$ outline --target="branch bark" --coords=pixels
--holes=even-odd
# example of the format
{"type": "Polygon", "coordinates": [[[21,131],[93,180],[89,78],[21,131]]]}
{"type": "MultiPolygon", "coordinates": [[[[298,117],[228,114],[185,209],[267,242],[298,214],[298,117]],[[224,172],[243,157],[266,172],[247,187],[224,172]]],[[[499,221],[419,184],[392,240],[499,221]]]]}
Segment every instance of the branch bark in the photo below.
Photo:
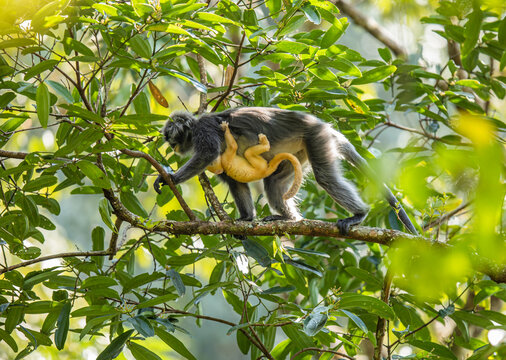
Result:
{"type": "Polygon", "coordinates": [[[374,19],[366,17],[365,15],[345,0],[333,0],[332,2],[340,9],[342,13],[350,17],[356,24],[364,29],[374,37],[390,49],[398,57],[403,58],[407,58],[407,53],[405,49],[388,35],[384,28],[381,27],[374,19]]]}
{"type": "MultiPolygon", "coordinates": [[[[285,221],[262,222],[232,221],[209,222],[203,221],[161,221],[152,226],[148,226],[135,215],[126,209],[123,205],[114,195],[113,191],[104,189],[104,194],[111,204],[116,216],[136,227],[152,232],[163,232],[175,235],[209,235],[224,234],[248,236],[277,236],[293,235],[318,236],[331,238],[355,240],[369,242],[389,246],[405,241],[414,241],[423,242],[435,246],[450,248],[450,245],[423,237],[409,234],[396,230],[372,227],[358,226],[353,227],[346,235],[340,234],[335,223],[317,220],[285,221]]],[[[493,280],[499,283],[506,283],[506,266],[499,264],[475,254],[470,254],[474,269],[487,275],[493,280]]]]}

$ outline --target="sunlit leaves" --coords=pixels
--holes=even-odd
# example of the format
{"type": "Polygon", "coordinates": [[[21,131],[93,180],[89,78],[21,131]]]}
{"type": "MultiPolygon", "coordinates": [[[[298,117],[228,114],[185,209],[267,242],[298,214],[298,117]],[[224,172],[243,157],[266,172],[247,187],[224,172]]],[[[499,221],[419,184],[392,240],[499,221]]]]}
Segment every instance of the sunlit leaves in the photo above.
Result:
{"type": "Polygon", "coordinates": [[[379,81],[384,79],[396,71],[397,67],[393,65],[383,65],[385,66],[380,66],[362,73],[362,77],[353,80],[352,83],[354,85],[359,85],[371,83],[379,81]]]}
{"type": "Polygon", "coordinates": [[[50,107],[50,95],[49,91],[47,87],[43,82],[37,88],[36,96],[37,110],[37,115],[40,123],[43,127],[47,127],[48,123],[50,107]]]}

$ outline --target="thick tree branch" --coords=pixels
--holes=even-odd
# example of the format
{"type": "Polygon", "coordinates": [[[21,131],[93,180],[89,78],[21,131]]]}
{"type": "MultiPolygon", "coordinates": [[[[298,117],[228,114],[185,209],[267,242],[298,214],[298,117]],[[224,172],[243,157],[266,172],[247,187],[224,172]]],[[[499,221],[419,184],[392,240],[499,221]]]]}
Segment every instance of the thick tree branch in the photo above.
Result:
{"type": "MultiPolygon", "coordinates": [[[[397,230],[360,226],[352,227],[346,235],[340,234],[335,223],[316,220],[286,221],[263,222],[231,221],[212,222],[196,221],[183,222],[179,221],[161,221],[152,226],[145,225],[139,218],[126,209],[120,201],[116,198],[111,190],[104,189],[104,194],[113,207],[115,215],[134,226],[152,232],[163,232],[175,235],[209,235],[224,234],[248,236],[271,236],[276,235],[280,236],[291,235],[318,236],[324,237],[364,241],[388,246],[407,241],[414,241],[426,243],[432,245],[450,248],[450,245],[420,236],[411,235],[397,230]]],[[[475,254],[471,254],[471,260],[475,269],[487,275],[493,280],[499,283],[506,283],[506,266],[499,264],[475,254]]]]}
{"type": "Polygon", "coordinates": [[[407,51],[387,34],[387,33],[374,19],[366,17],[363,13],[346,1],[342,0],[333,0],[332,2],[339,8],[342,13],[350,17],[356,24],[364,29],[374,37],[389,48],[398,57],[407,58],[407,51]]]}

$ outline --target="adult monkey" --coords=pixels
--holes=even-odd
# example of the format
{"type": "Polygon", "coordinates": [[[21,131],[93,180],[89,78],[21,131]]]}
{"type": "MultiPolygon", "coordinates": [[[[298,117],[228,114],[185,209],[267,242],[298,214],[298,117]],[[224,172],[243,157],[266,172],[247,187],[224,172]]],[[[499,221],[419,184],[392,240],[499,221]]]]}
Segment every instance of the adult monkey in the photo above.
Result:
{"type": "MultiPolygon", "coordinates": [[[[272,148],[262,155],[268,162],[278,153],[292,153],[303,166],[310,163],[316,180],[338,204],[354,215],[344,219],[338,219],[337,225],[340,232],[345,235],[351,226],[361,223],[368,213],[368,206],[363,202],[354,186],[341,175],[338,160],[344,159],[365,171],[370,176],[372,173],[367,163],[357,152],[353,146],[342,134],[312,115],[301,112],[272,108],[246,107],[226,110],[222,112],[202,115],[199,119],[188,113],[178,112],[172,114],[162,130],[165,139],[176,152],[183,154],[192,152],[191,158],[175,173],[170,174],[175,184],[179,184],[201,173],[223,153],[226,145],[221,123],[226,121],[238,145],[238,151],[241,156],[244,151],[257,143],[259,134],[265,134],[272,148]]],[[[270,208],[279,214],[268,216],[263,220],[280,220],[299,219],[300,215],[293,199],[284,200],[283,195],[291,184],[294,171],[290,163],[284,160],[273,174],[264,179],[264,188],[270,208]]],[[[248,185],[234,180],[225,174],[219,174],[220,178],[228,184],[240,214],[239,220],[252,220],[256,214],[248,185]]],[[[416,234],[416,230],[403,209],[386,186],[385,194],[389,203],[396,211],[400,219],[409,231],[416,234]]],[[[159,175],[154,184],[155,190],[160,193],[160,185],[165,183],[159,175]]]]}

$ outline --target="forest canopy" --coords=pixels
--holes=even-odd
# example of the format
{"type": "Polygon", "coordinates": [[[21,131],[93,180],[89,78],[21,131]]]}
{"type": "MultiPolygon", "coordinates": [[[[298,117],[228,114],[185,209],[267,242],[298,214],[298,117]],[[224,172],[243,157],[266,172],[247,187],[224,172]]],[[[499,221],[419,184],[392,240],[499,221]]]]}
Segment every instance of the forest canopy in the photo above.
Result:
{"type": "Polygon", "coordinates": [[[452,359],[506,359],[505,135],[506,131],[506,7],[503,1],[472,0],[355,2],[342,0],[194,1],[163,0],[105,1],[85,0],[0,0],[0,183],[0,357],[11,359],[210,359],[221,358],[282,359],[452,359]],[[239,213],[226,186],[209,172],[175,187],[165,168],[179,169],[188,159],[174,153],[159,131],[174,110],[185,110],[197,115],[250,106],[279,108],[312,114],[342,133],[369,163],[376,179],[343,162],[343,175],[355,184],[371,209],[364,222],[343,235],[336,227],[336,219],[350,216],[319,186],[309,171],[297,197],[303,221],[259,221],[271,213],[259,183],[252,184],[257,217],[253,222],[235,221],[239,213]],[[414,224],[418,234],[409,234],[383,195],[382,183],[387,184],[414,224]],[[158,175],[168,183],[158,195],[152,186],[158,175]]]}

